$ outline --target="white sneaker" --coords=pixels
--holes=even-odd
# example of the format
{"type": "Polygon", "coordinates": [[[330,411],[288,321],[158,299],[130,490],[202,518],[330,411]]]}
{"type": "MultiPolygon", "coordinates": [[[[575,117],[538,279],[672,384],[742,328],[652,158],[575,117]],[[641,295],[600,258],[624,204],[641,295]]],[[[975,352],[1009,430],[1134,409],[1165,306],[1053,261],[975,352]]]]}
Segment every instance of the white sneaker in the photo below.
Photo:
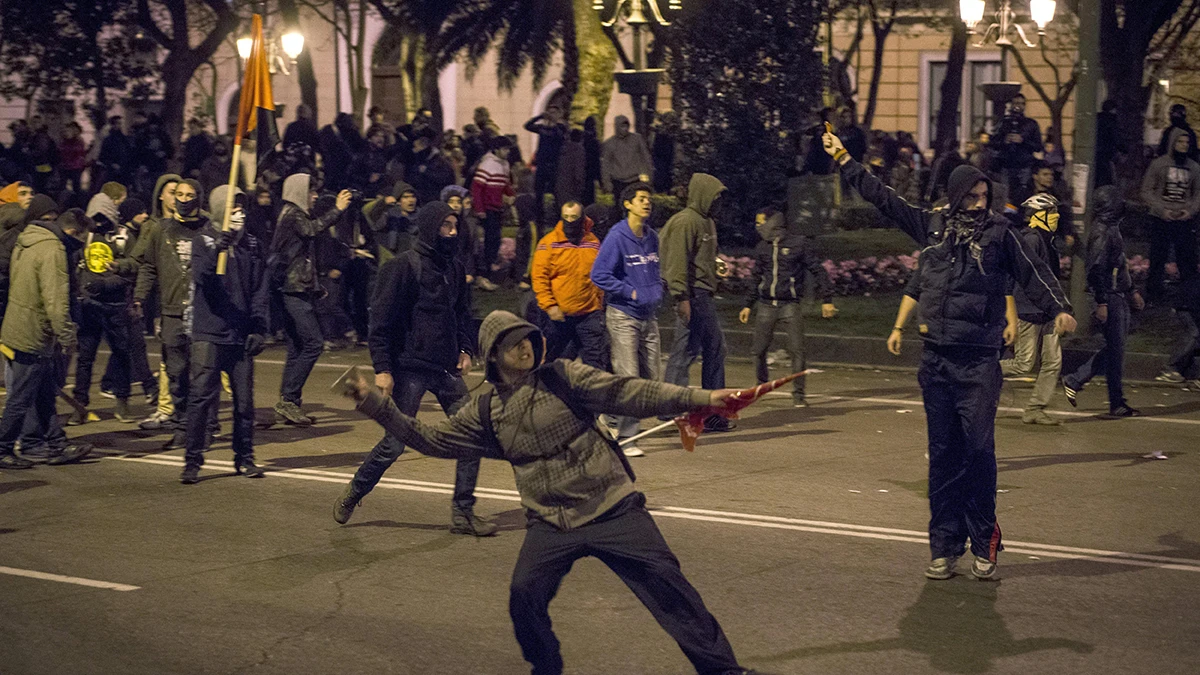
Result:
{"type": "Polygon", "coordinates": [[[1150,453],[1143,455],[1142,458],[1146,459],[1161,460],[1165,460],[1169,458],[1161,451],[1156,450],[1150,453]]]}
{"type": "Polygon", "coordinates": [[[635,445],[631,445],[623,448],[623,454],[627,457],[641,457],[645,455],[644,451],[643,451],[635,445]]]}

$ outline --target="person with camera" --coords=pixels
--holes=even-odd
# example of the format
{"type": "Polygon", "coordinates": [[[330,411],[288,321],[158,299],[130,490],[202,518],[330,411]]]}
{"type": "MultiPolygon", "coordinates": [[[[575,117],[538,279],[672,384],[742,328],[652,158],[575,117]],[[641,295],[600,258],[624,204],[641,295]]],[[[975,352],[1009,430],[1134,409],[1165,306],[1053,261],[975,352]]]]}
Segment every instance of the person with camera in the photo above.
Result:
{"type": "MultiPolygon", "coordinates": [[[[909,296],[919,295],[919,329],[925,347],[918,375],[925,404],[928,432],[931,563],[924,572],[927,579],[950,580],[968,539],[975,558],[971,573],[981,580],[995,577],[1002,540],[996,517],[995,421],[1002,383],[999,357],[1008,320],[1006,294],[1010,278],[1023,290],[1032,304],[1047,315],[1058,335],[1076,328],[1070,305],[1051,269],[1026,244],[1006,218],[992,211],[993,187],[990,178],[970,164],[955,168],[947,183],[948,207],[930,210],[908,204],[851,157],[835,134],[826,133],[822,142],[848,184],[924,248],[920,257],[919,288],[909,296]]],[[[893,333],[904,330],[899,323],[893,333]]]]}
{"type": "MultiPolygon", "coordinates": [[[[404,414],[415,415],[426,391],[434,393],[447,415],[452,417],[470,398],[463,377],[471,366],[473,347],[469,289],[463,265],[459,259],[458,214],[445,202],[435,200],[417,212],[419,239],[416,246],[382,265],[372,301],[369,347],[375,371],[375,384],[404,414]]],[[[336,522],[346,524],[362,498],[368,494],[405,449],[404,443],[389,432],[376,444],[333,510],[336,522]]],[[[497,526],[474,514],[474,491],[480,467],[479,458],[463,458],[457,465],[452,511],[451,533],[479,536],[495,535],[497,526]]]]}
{"type": "Polygon", "coordinates": [[[1036,121],[1025,116],[1026,98],[1019,93],[1009,101],[1007,112],[997,126],[996,132],[990,139],[990,144],[998,160],[999,167],[1003,172],[1008,188],[1008,203],[1019,204],[1032,195],[1032,168],[1036,159],[1035,155],[1044,151],[1041,131],[1036,121]]]}
{"type": "Polygon", "coordinates": [[[322,292],[316,269],[316,241],[318,236],[334,224],[350,204],[353,196],[349,190],[339,191],[333,208],[317,219],[309,216],[314,194],[310,192],[311,175],[299,172],[286,178],[283,185],[283,203],[271,248],[276,259],[271,269],[273,291],[282,293],[285,313],[284,326],[288,347],[280,391],[280,399],[274,407],[277,418],[290,425],[309,426],[314,421],[301,410],[303,387],[323,350],[324,340],[315,309],[316,299],[322,292]]]}
{"type": "Polygon", "coordinates": [[[188,406],[185,464],[181,477],[182,484],[196,484],[208,438],[206,427],[219,398],[222,372],[228,375],[234,406],[232,443],[236,473],[260,479],[264,472],[254,463],[253,442],[254,411],[253,396],[253,359],[264,347],[269,321],[269,281],[265,252],[261,243],[245,231],[245,194],[235,187],[231,196],[228,186],[218,186],[209,197],[209,211],[214,214],[224,214],[227,199],[235,199],[227,230],[209,221],[192,240],[192,265],[193,301],[191,319],[192,356],[190,368],[191,389],[188,406]],[[218,260],[223,252],[227,258],[224,275],[217,274],[218,260]]]}

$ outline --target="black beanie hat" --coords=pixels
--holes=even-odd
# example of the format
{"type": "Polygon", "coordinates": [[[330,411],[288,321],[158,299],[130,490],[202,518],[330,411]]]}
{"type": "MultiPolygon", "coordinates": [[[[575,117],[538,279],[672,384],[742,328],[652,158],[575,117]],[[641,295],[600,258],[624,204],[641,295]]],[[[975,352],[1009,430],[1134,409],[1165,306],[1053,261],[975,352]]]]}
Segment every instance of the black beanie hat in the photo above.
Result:
{"type": "Polygon", "coordinates": [[[47,213],[58,213],[59,207],[52,198],[42,194],[36,194],[32,199],[23,219],[25,225],[43,218],[47,213]]]}
{"type": "Polygon", "coordinates": [[[129,197],[120,205],[118,213],[122,224],[130,222],[138,215],[144,213],[149,213],[146,203],[140,199],[135,197],[129,197]]]}

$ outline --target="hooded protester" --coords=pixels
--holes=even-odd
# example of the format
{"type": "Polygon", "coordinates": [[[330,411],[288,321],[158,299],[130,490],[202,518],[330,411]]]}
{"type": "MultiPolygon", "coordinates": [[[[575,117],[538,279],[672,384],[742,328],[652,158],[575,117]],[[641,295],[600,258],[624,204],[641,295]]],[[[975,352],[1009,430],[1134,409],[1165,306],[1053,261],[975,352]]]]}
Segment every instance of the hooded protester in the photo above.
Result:
{"type": "Polygon", "coordinates": [[[7,309],[9,290],[11,282],[11,265],[13,252],[17,246],[19,237],[29,223],[43,220],[50,221],[57,219],[59,207],[51,198],[45,195],[31,195],[21,213],[21,220],[0,235],[0,321],[4,317],[7,309]]]}
{"type": "MultiPolygon", "coordinates": [[[[702,386],[711,389],[724,389],[726,346],[713,298],[718,286],[716,263],[718,249],[717,234],[714,218],[715,205],[726,189],[718,179],[708,174],[695,173],[689,182],[687,207],[672,217],[662,229],[660,236],[662,277],[677,308],[677,317],[674,342],[665,373],[665,381],[681,386],[687,386],[689,365],[702,353],[702,386]]],[[[737,425],[725,418],[714,415],[706,423],[707,431],[729,431],[737,425]]]]}
{"type": "Polygon", "coordinates": [[[601,148],[601,180],[604,190],[620,196],[626,186],[639,181],[649,182],[653,172],[653,164],[645,141],[641,135],[630,130],[630,121],[625,115],[615,117],[615,134],[605,141],[601,148]]]}
{"type": "MultiPolygon", "coordinates": [[[[135,197],[130,197],[121,204],[118,211],[120,225],[111,233],[104,236],[114,252],[115,263],[130,280],[127,313],[132,317],[132,292],[137,276],[137,263],[132,256],[141,232],[149,218],[149,210],[145,203],[135,197]]],[[[155,405],[160,393],[159,379],[149,368],[145,340],[145,334],[140,321],[131,320],[128,330],[130,361],[130,380],[142,383],[146,405],[155,405]]],[[[114,362],[110,360],[101,379],[101,395],[114,391],[114,362]]]]}
{"type": "MultiPolygon", "coordinates": [[[[474,350],[469,292],[462,263],[458,259],[458,214],[440,200],[424,205],[417,215],[419,238],[414,248],[390,260],[380,268],[371,307],[370,352],[375,369],[375,384],[392,397],[398,409],[415,414],[426,391],[434,394],[448,416],[453,416],[470,398],[463,377],[469,371],[474,350]]],[[[346,523],[360,500],[372,490],[384,473],[405,450],[404,442],[389,433],[376,444],[335,507],[335,521],[346,523]]],[[[451,533],[479,536],[494,535],[498,527],[474,514],[474,491],[480,467],[479,458],[466,458],[458,463],[452,507],[451,533]]]]}
{"type": "Polygon", "coordinates": [[[397,181],[394,185],[390,196],[384,198],[369,206],[371,226],[374,232],[374,238],[378,245],[377,258],[381,265],[393,257],[411,248],[417,238],[417,230],[413,220],[417,210],[418,198],[415,189],[407,182],[397,181]]]}
{"type": "Polygon", "coordinates": [[[1052,317],[1058,334],[1073,331],[1076,326],[1069,303],[1051,269],[1024,242],[1006,218],[992,212],[992,183],[982,171],[968,164],[953,170],[947,182],[948,208],[931,211],[907,204],[851,157],[836,135],[826,133],[822,140],[845,181],[922,247],[919,292],[919,330],[925,346],[918,377],[923,392],[928,428],[931,562],[924,574],[930,579],[950,579],[969,536],[974,561],[971,574],[980,579],[994,578],[1002,539],[995,512],[996,489],[995,420],[1002,381],[998,355],[1005,342],[1007,280],[1012,277],[1036,307],[1052,317]]]}
{"type": "Polygon", "coordinates": [[[100,191],[89,200],[85,214],[95,222],[98,231],[111,232],[120,224],[118,205],[109,195],[100,191]]]}
{"type": "Polygon", "coordinates": [[[1200,164],[1190,158],[1193,148],[1193,138],[1184,129],[1174,129],[1170,135],[1170,152],[1155,159],[1147,169],[1141,187],[1141,198],[1150,210],[1150,266],[1146,292],[1152,301],[1161,300],[1164,293],[1165,264],[1173,247],[1181,281],[1186,282],[1197,275],[1197,250],[1195,218],[1200,209],[1200,164]]]}
{"type": "MultiPolygon", "coordinates": [[[[162,350],[173,408],[172,417],[164,426],[174,431],[174,437],[164,445],[166,449],[183,447],[185,439],[185,424],[190,382],[190,336],[183,320],[190,307],[192,244],[195,235],[210,222],[202,210],[203,190],[198,181],[189,179],[178,182],[173,193],[171,213],[167,214],[168,199],[162,198],[158,203],[165,208],[152,227],[145,227],[132,256],[138,264],[137,280],[134,290],[134,317],[141,316],[152,292],[157,288],[161,327],[162,350]]],[[[163,195],[171,182],[160,178],[158,182],[163,195]]]]}
{"type": "MultiPolygon", "coordinates": [[[[131,388],[132,352],[130,342],[132,290],[136,281],[138,265],[115,240],[116,228],[113,223],[121,218],[114,212],[112,221],[101,212],[94,228],[83,228],[91,231],[83,253],[83,264],[79,273],[79,283],[82,289],[81,315],[78,333],[79,350],[76,365],[74,397],[85,407],[89,405],[93,366],[101,339],[108,343],[111,353],[109,360],[111,393],[117,400],[115,418],[122,423],[133,423],[128,404],[131,388]]],[[[86,416],[76,410],[68,424],[82,424],[87,421],[86,416]]],[[[63,217],[72,215],[70,210],[63,217]]]]}
{"type": "MultiPolygon", "coordinates": [[[[1177,132],[1181,132],[1187,135],[1190,141],[1190,149],[1188,153],[1188,158],[1200,163],[1200,146],[1198,146],[1196,133],[1190,125],[1187,119],[1187,109],[1185,105],[1177,103],[1171,106],[1169,110],[1169,126],[1162,131],[1157,149],[1156,156],[1161,156],[1169,154],[1173,151],[1174,141],[1172,137],[1177,132]]],[[[1101,149],[1098,144],[1097,150],[1101,149]]]]}
{"type": "MultiPolygon", "coordinates": [[[[1022,417],[1023,423],[1055,426],[1062,423],[1046,414],[1045,409],[1057,386],[1062,362],[1062,351],[1053,316],[1041,310],[1022,289],[1010,281],[1010,294],[1014,296],[1018,315],[1018,332],[1013,346],[1015,358],[1001,361],[1001,370],[1005,377],[1021,377],[1030,375],[1037,371],[1037,378],[1022,417]]],[[[1053,195],[1042,193],[1031,197],[1022,204],[1022,219],[1027,225],[1018,231],[1026,248],[1046,265],[1057,278],[1060,272],[1060,255],[1056,233],[1060,228],[1059,202],[1053,195]]]]}
{"type": "Polygon", "coordinates": [[[471,205],[471,192],[462,186],[451,185],[444,188],[440,194],[440,201],[447,204],[459,216],[458,229],[459,248],[458,259],[463,263],[466,281],[470,286],[474,281],[474,276],[476,252],[480,222],[471,205]]]}
{"type": "Polygon", "coordinates": [[[561,218],[556,227],[538,242],[533,258],[531,278],[538,305],[551,318],[547,330],[547,357],[551,360],[559,359],[571,342],[578,343],[580,357],[585,364],[602,369],[607,368],[607,334],[604,322],[604,294],[593,282],[590,275],[600,248],[600,240],[591,232],[592,223],[583,216],[581,203],[570,202],[562,206],[561,218]]]}
{"type": "Polygon", "coordinates": [[[1109,413],[1101,417],[1108,419],[1140,416],[1140,412],[1128,405],[1123,392],[1123,368],[1126,338],[1129,330],[1131,309],[1141,310],[1145,304],[1133,286],[1120,226],[1125,217],[1125,202],[1116,186],[1105,186],[1092,193],[1094,220],[1087,244],[1087,282],[1096,306],[1095,317],[1103,326],[1105,345],[1077,369],[1062,378],[1064,392],[1070,404],[1076,407],[1078,394],[1095,374],[1105,374],[1109,403],[1109,413]]]}
{"type": "Polygon", "coordinates": [[[301,411],[303,387],[323,349],[323,336],[315,311],[315,301],[322,291],[316,269],[316,238],[335,223],[352,201],[352,193],[348,190],[339,191],[333,208],[319,218],[310,217],[310,175],[302,173],[288,176],[283,183],[283,202],[271,247],[273,257],[271,291],[282,293],[285,316],[284,327],[288,340],[288,351],[281,384],[280,399],[274,408],[277,417],[289,425],[310,426],[313,420],[301,411]]]}
{"type": "Polygon", "coordinates": [[[228,186],[218,186],[209,198],[210,213],[224,213],[228,198],[235,199],[227,231],[210,222],[197,233],[193,240],[192,283],[192,311],[189,318],[192,347],[190,399],[188,405],[185,466],[180,479],[183,484],[196,484],[207,441],[206,425],[214,412],[219,397],[222,373],[228,374],[233,400],[233,444],[235,472],[253,478],[263,478],[263,470],[255,465],[253,449],[254,406],[253,401],[253,359],[264,348],[269,319],[269,278],[263,244],[245,230],[245,194],[235,187],[231,198],[228,186]],[[226,252],[226,266],[224,275],[217,274],[218,257],[226,252]]]}
{"type": "MultiPolygon", "coordinates": [[[[822,302],[822,318],[832,318],[837,311],[832,301],[833,287],[810,238],[788,230],[785,214],[768,207],[756,215],[756,226],[760,239],[755,251],[755,263],[752,277],[753,291],[739,315],[740,323],[748,323],[752,309],[758,309],[751,353],[756,360],[756,375],[759,385],[770,381],[767,357],[778,321],[786,322],[788,330],[788,351],[791,358],[791,372],[800,372],[806,369],[805,337],[801,304],[804,297],[805,272],[811,273],[816,286],[816,295],[822,302]]],[[[793,379],[793,406],[806,407],[804,376],[793,379]]]]}
{"type": "Polygon", "coordinates": [[[0,469],[29,469],[34,460],[56,465],[80,460],[92,450],[89,444],[70,444],[57,418],[55,400],[62,381],[61,351],[75,348],[77,327],[72,316],[72,287],[68,248],[78,250],[81,246],[78,237],[86,235],[81,222],[73,221],[64,229],[54,219],[59,208],[48,198],[38,194],[31,202],[11,257],[11,284],[7,296],[8,303],[0,332],[0,343],[8,360],[9,373],[5,406],[0,421],[0,469]],[[36,432],[23,434],[31,410],[36,432]],[[21,436],[23,458],[15,455],[14,447],[21,436]]]}
{"type": "Polygon", "coordinates": [[[710,392],[610,374],[580,363],[560,361],[542,365],[543,338],[535,326],[506,311],[494,311],[484,319],[478,335],[487,378],[495,387],[438,425],[429,425],[409,416],[370,385],[365,374],[354,368],[343,378],[346,393],[358,400],[358,409],[378,422],[391,434],[425,455],[450,459],[492,458],[510,462],[528,521],[525,538],[512,577],[509,607],[518,643],[534,673],[558,674],[564,672],[559,642],[553,632],[548,607],[574,561],[593,554],[606,564],[633,590],[700,673],[744,673],[718,623],[687,579],[645,507],[645,496],[635,488],[632,468],[595,421],[601,413],[633,416],[674,415],[703,407],[721,408],[732,390],[710,392]]]}

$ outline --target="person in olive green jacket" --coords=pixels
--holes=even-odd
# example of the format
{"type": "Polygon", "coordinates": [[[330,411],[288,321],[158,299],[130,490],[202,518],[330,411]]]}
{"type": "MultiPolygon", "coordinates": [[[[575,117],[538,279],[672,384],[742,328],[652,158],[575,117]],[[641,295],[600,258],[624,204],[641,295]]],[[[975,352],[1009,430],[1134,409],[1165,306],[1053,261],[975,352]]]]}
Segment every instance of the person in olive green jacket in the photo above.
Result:
{"type": "Polygon", "coordinates": [[[0,333],[4,354],[9,360],[11,380],[8,386],[6,402],[0,422],[0,469],[26,469],[32,466],[31,457],[56,465],[76,461],[90,453],[91,445],[69,445],[57,418],[55,403],[58,386],[56,358],[60,350],[72,350],[76,344],[76,326],[71,317],[71,288],[66,245],[68,239],[83,235],[76,220],[65,230],[54,220],[58,209],[48,197],[37,195],[27,211],[27,216],[41,216],[27,224],[19,236],[12,257],[8,304],[0,333]],[[21,435],[27,415],[31,408],[36,413],[37,439],[21,435]],[[22,453],[30,457],[17,457],[13,451],[18,437],[22,437],[22,453]]]}
{"type": "MultiPolygon", "coordinates": [[[[708,389],[724,389],[726,347],[713,298],[718,286],[717,255],[717,234],[713,215],[726,188],[716,177],[696,172],[689,182],[687,207],[669,219],[659,235],[661,273],[669,294],[676,302],[677,317],[673,345],[664,375],[665,381],[682,386],[688,386],[690,366],[697,356],[703,354],[702,386],[708,389]]],[[[706,431],[729,431],[736,425],[723,417],[715,416],[706,421],[706,431]]]]}

